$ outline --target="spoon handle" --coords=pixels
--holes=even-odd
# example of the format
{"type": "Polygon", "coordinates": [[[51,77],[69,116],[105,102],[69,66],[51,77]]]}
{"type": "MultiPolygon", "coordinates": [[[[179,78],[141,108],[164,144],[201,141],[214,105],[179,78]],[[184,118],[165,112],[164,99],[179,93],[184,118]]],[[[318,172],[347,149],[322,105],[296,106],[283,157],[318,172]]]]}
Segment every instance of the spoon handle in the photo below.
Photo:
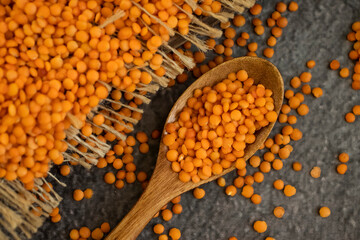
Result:
{"type": "Polygon", "coordinates": [[[159,169],[155,169],[154,173],[146,189],[138,201],[132,209],[112,231],[106,238],[106,240],[135,240],[136,238],[147,224],[160,209],[172,199],[180,194],[173,186],[178,184],[172,184],[172,179],[163,175],[159,169]]]}
{"type": "Polygon", "coordinates": [[[154,197],[153,199],[143,195],[136,204],[131,210],[116,227],[106,238],[106,240],[116,240],[114,239],[123,240],[135,240],[136,238],[141,232],[146,225],[152,218],[160,209],[162,207],[159,201],[156,202],[154,197]]]}

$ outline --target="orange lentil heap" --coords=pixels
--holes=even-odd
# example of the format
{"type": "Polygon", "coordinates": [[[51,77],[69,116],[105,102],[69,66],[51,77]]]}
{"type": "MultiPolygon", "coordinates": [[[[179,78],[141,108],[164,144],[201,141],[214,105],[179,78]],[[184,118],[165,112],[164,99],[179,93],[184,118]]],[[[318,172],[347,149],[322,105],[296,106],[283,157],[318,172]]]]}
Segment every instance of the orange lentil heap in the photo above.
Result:
{"type": "MultiPolygon", "coordinates": [[[[1,56],[4,61],[0,61],[1,90],[1,121],[0,162],[1,176],[8,180],[20,179],[28,190],[32,188],[34,178],[46,176],[51,161],[55,164],[60,164],[64,161],[61,152],[66,151],[68,146],[64,141],[65,137],[65,130],[73,124],[80,129],[82,134],[87,137],[94,131],[89,124],[85,123],[86,117],[93,107],[97,106],[100,100],[107,97],[109,90],[97,80],[116,85],[114,80],[120,80],[119,70],[124,69],[125,54],[119,54],[120,39],[111,39],[107,30],[92,25],[92,22],[103,23],[108,16],[100,14],[100,5],[95,1],[60,1],[55,4],[50,1],[37,1],[36,3],[14,4],[4,12],[1,11],[0,47],[4,47],[1,56]],[[14,19],[10,17],[16,15],[14,19]]],[[[134,86],[136,82],[128,85],[125,80],[119,88],[131,91],[130,86],[134,86]]],[[[101,125],[105,118],[98,115],[94,117],[94,124],[101,125]]],[[[141,43],[135,38],[130,46],[141,43]]],[[[83,147],[79,152],[85,152],[83,147]]],[[[132,49],[134,54],[137,49],[132,49]]]]}
{"type": "MultiPolygon", "coordinates": [[[[93,27],[91,23],[95,21],[95,14],[100,11],[100,7],[94,0],[89,7],[85,2],[69,1],[60,1],[56,3],[49,1],[24,2],[22,1],[5,7],[1,6],[0,17],[0,46],[1,50],[0,73],[1,132],[0,137],[0,177],[9,180],[21,179],[27,189],[33,188],[33,179],[46,176],[51,161],[55,164],[60,164],[64,161],[61,152],[67,151],[67,144],[63,141],[65,137],[65,131],[71,124],[70,115],[75,117],[79,123],[79,128],[85,124],[86,114],[102,100],[108,96],[108,90],[97,81],[108,74],[107,69],[100,66],[112,58],[118,58],[111,52],[99,51],[101,44],[110,42],[104,31],[97,27],[93,27]]],[[[119,59],[116,64],[123,65],[123,61],[119,59]]]]}
{"type": "Polygon", "coordinates": [[[256,131],[276,121],[278,115],[274,110],[272,91],[259,84],[254,84],[254,79],[248,76],[246,70],[241,70],[236,73],[232,73],[228,74],[227,78],[212,87],[207,87],[195,90],[193,96],[188,99],[187,104],[180,113],[178,120],[165,126],[166,134],[163,139],[164,144],[169,147],[166,156],[171,163],[172,170],[179,173],[179,179],[184,182],[192,181],[197,183],[202,179],[206,179],[213,175],[222,173],[224,169],[229,168],[234,162],[240,168],[245,168],[246,164],[243,158],[246,145],[254,143],[256,139],[255,134],[256,131]]]}
{"type": "MultiPolygon", "coordinates": [[[[181,73],[185,64],[176,71],[170,67],[170,73],[162,66],[164,61],[173,61],[165,54],[161,54],[157,49],[177,31],[182,35],[194,35],[191,25],[191,14],[216,16],[223,9],[220,1],[203,1],[195,11],[184,1],[161,0],[143,3],[128,0],[110,1],[101,0],[97,1],[70,0],[50,1],[39,0],[34,2],[23,1],[0,5],[0,177],[10,181],[20,179],[28,190],[34,187],[34,178],[46,177],[51,163],[58,165],[64,163],[63,153],[70,147],[73,153],[67,155],[67,159],[73,162],[82,158],[92,163],[97,161],[87,155],[87,146],[98,147],[104,142],[115,140],[132,131],[132,124],[141,118],[141,113],[133,111],[111,101],[111,107],[117,112],[102,110],[92,112],[95,107],[110,94],[110,100],[118,101],[123,98],[128,101],[133,100],[128,106],[135,108],[143,102],[134,96],[132,92],[147,93],[139,90],[156,78],[161,86],[166,77],[181,73]],[[66,133],[69,128],[73,134],[65,143],[66,133]],[[85,139],[93,135],[100,141],[85,139]],[[132,68],[145,65],[149,68],[132,68]],[[134,118],[132,122],[124,122],[130,118],[134,118]],[[75,140],[78,133],[82,138],[75,140]]],[[[148,152],[148,146],[144,143],[140,148],[143,153],[148,152]]],[[[101,157],[101,149],[93,151],[101,157]]],[[[178,58],[184,55],[177,51],[178,58]]]]}

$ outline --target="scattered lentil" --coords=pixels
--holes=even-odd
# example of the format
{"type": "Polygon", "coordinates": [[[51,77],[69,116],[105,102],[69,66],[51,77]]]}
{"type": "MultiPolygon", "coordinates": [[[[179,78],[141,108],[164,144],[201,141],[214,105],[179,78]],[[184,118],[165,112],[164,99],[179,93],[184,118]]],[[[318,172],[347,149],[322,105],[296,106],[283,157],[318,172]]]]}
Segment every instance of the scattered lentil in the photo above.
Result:
{"type": "Polygon", "coordinates": [[[338,159],[340,162],[345,163],[349,161],[349,155],[347,153],[343,152],[344,153],[339,154],[338,159]]]}
{"type": "Polygon", "coordinates": [[[326,218],[330,216],[331,212],[329,208],[324,206],[325,207],[321,207],[319,211],[319,215],[323,218],[326,218]]]}
{"type": "Polygon", "coordinates": [[[286,185],[284,188],[284,192],[285,196],[290,197],[296,194],[296,188],[290,185],[286,185]]]}
{"type": "Polygon", "coordinates": [[[339,164],[336,169],[338,173],[342,175],[346,173],[347,169],[347,165],[342,163],[343,164],[339,164]]]}
{"type": "Polygon", "coordinates": [[[293,170],[296,171],[301,171],[302,169],[302,164],[298,162],[294,162],[292,165],[293,170]]]}
{"type": "Polygon", "coordinates": [[[315,167],[314,166],[310,172],[311,177],[315,178],[319,178],[321,175],[321,168],[316,166],[315,167]]]}
{"type": "Polygon", "coordinates": [[[285,213],[285,211],[283,207],[279,206],[277,207],[275,207],[273,211],[274,216],[278,218],[282,218],[285,213]]]}
{"type": "Polygon", "coordinates": [[[267,229],[267,225],[265,221],[255,221],[253,227],[256,232],[261,233],[265,232],[267,229]]]}
{"type": "Polygon", "coordinates": [[[205,190],[200,188],[196,188],[193,190],[193,194],[196,199],[202,199],[205,195],[205,190]]]}

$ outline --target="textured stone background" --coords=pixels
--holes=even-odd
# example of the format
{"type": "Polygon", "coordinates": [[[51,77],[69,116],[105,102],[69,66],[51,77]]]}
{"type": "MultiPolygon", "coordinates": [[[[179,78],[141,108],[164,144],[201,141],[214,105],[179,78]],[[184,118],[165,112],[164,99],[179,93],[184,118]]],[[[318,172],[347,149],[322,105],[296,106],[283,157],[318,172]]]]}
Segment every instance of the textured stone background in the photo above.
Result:
{"type": "MultiPolygon", "coordinates": [[[[255,192],[260,194],[263,200],[260,205],[252,205],[249,200],[237,195],[231,198],[226,196],[223,189],[212,183],[204,185],[206,196],[202,201],[194,199],[191,192],[184,194],[182,199],[183,213],[165,224],[166,232],[172,227],[181,228],[183,239],[189,240],[225,240],[232,235],[241,239],[264,239],[267,235],[278,239],[360,239],[360,150],[359,146],[360,134],[360,119],[351,125],[344,121],[344,114],[351,110],[352,106],[360,103],[359,93],[351,89],[351,79],[340,79],[337,72],[328,70],[328,63],[336,57],[343,67],[353,67],[347,56],[352,46],[345,38],[353,21],[360,20],[360,0],[300,0],[298,12],[285,14],[289,20],[289,24],[275,48],[275,55],[271,60],[281,71],[287,88],[292,77],[306,70],[305,64],[308,59],[316,59],[317,66],[312,70],[313,78],[310,84],[312,87],[319,86],[324,89],[324,97],[317,99],[307,95],[305,102],[310,106],[310,113],[305,117],[299,117],[296,127],[303,131],[305,138],[293,144],[294,150],[290,158],[285,161],[284,167],[280,172],[273,171],[266,175],[263,184],[255,184],[255,192]],[[286,198],[283,193],[272,188],[272,183],[277,177],[297,187],[297,194],[291,198],[286,198]],[[345,175],[338,175],[335,170],[338,163],[336,156],[343,151],[350,153],[349,170],[345,175]],[[255,233],[252,229],[252,223],[256,220],[267,220],[268,230],[262,234],[255,233]],[[318,208],[324,205],[329,206],[332,212],[329,218],[323,219],[317,215],[318,208]],[[286,211],[283,219],[276,219],[272,213],[273,207],[282,205],[286,211]],[[321,166],[322,176],[318,179],[311,178],[309,172],[314,165],[321,166]],[[291,163],[297,160],[303,164],[303,170],[298,172],[291,171],[291,163]]],[[[48,220],[33,238],[34,240],[67,239],[70,229],[87,226],[93,229],[108,220],[113,228],[135,203],[141,193],[141,187],[139,183],[128,185],[119,191],[112,185],[106,185],[102,179],[105,172],[114,169],[93,169],[89,171],[77,166],[69,177],[59,177],[69,185],[66,189],[56,185],[56,190],[65,198],[59,207],[63,218],[60,223],[52,224],[48,220]],[[76,202],[72,200],[72,191],[77,188],[85,189],[89,187],[95,191],[92,199],[76,202]]],[[[153,129],[161,129],[172,104],[191,82],[162,90],[154,97],[152,103],[145,107],[144,118],[136,128],[150,134],[153,129]]],[[[136,155],[137,168],[151,174],[155,164],[159,141],[150,140],[150,153],[146,155],[136,155]]],[[[250,22],[252,18],[246,12],[247,25],[237,30],[251,32],[251,40],[259,43],[261,47],[257,52],[260,56],[270,32],[267,27],[264,36],[254,36],[250,22]]],[[[275,8],[276,0],[264,0],[260,1],[264,9],[260,17],[264,22],[275,8]]],[[[153,225],[162,221],[156,219],[151,221],[138,238],[140,240],[158,239],[151,229],[153,225]]],[[[236,46],[234,56],[243,56],[247,51],[236,46]]],[[[231,183],[235,173],[226,175],[227,183],[231,183]]],[[[273,134],[279,131],[280,124],[277,124],[273,134]]]]}

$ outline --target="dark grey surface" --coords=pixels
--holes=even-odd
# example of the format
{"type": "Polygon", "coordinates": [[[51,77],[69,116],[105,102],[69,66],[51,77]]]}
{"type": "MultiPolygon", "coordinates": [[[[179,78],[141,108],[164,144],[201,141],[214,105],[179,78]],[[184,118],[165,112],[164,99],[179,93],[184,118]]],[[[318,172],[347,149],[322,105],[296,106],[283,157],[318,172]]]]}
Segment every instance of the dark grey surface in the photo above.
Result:
{"type": "MultiPolygon", "coordinates": [[[[226,197],[223,189],[212,183],[204,185],[206,196],[203,200],[195,200],[190,192],[182,196],[183,213],[165,224],[160,219],[152,220],[137,239],[142,240],[158,239],[152,231],[153,225],[159,222],[164,224],[167,232],[172,227],[178,227],[182,233],[182,239],[225,240],[234,235],[240,239],[264,239],[267,235],[278,239],[360,239],[360,150],[359,146],[360,136],[360,119],[351,125],[344,121],[344,115],[351,110],[352,106],[360,103],[359,93],[351,89],[351,79],[341,79],[336,71],[330,71],[327,66],[331,59],[337,58],[343,66],[352,68],[353,64],[347,57],[352,45],[345,39],[353,21],[360,20],[360,0],[301,0],[299,4],[299,11],[294,13],[285,13],[290,22],[275,48],[275,56],[270,60],[281,70],[287,90],[291,77],[306,71],[305,62],[313,58],[318,63],[312,71],[313,77],[311,87],[321,86],[324,90],[324,96],[318,99],[308,96],[304,99],[310,108],[310,113],[305,117],[299,117],[296,125],[304,134],[304,139],[292,144],[295,149],[281,171],[265,174],[264,183],[255,184],[255,193],[259,193],[264,201],[259,205],[254,205],[238,194],[234,197],[226,197]],[[278,177],[297,188],[297,194],[291,198],[285,197],[282,192],[273,189],[272,184],[278,177]],[[338,175],[335,170],[337,163],[337,156],[342,150],[350,154],[349,169],[345,175],[338,175]],[[262,234],[255,233],[252,229],[252,223],[256,220],[267,220],[268,230],[262,234]],[[331,208],[331,216],[325,220],[318,216],[318,208],[324,205],[331,208]],[[276,219],[272,213],[273,207],[282,205],[286,211],[283,219],[276,219]],[[321,166],[322,176],[318,179],[311,178],[309,172],[313,166],[321,166]],[[291,164],[294,160],[303,163],[303,170],[298,172],[291,171],[291,164]]],[[[106,171],[115,171],[110,167],[88,171],[80,167],[74,167],[69,177],[59,177],[68,184],[67,188],[55,185],[56,190],[65,198],[60,206],[61,222],[56,224],[47,221],[32,239],[67,239],[71,229],[86,226],[92,229],[99,227],[102,222],[107,221],[114,227],[136,202],[142,191],[139,183],[131,184],[120,190],[103,182],[103,176],[106,171]],[[77,188],[85,189],[91,187],[94,191],[93,199],[76,202],[72,200],[72,191],[77,188]]],[[[150,105],[145,107],[144,118],[136,128],[150,134],[153,129],[161,129],[172,104],[191,82],[159,91],[150,105]]],[[[136,155],[135,159],[138,169],[150,174],[154,167],[159,141],[150,140],[150,153],[146,155],[136,155]]],[[[260,56],[270,29],[261,37],[254,36],[250,22],[251,17],[246,13],[247,22],[246,27],[240,28],[238,32],[244,31],[251,32],[251,40],[258,42],[261,48],[257,51],[260,56]]],[[[264,9],[260,17],[264,22],[275,8],[276,1],[272,0],[260,1],[264,9]]],[[[247,51],[235,46],[235,56],[243,56],[247,51]]],[[[231,183],[236,173],[226,175],[227,183],[231,183]]],[[[273,134],[279,131],[280,124],[277,124],[273,134]]]]}

